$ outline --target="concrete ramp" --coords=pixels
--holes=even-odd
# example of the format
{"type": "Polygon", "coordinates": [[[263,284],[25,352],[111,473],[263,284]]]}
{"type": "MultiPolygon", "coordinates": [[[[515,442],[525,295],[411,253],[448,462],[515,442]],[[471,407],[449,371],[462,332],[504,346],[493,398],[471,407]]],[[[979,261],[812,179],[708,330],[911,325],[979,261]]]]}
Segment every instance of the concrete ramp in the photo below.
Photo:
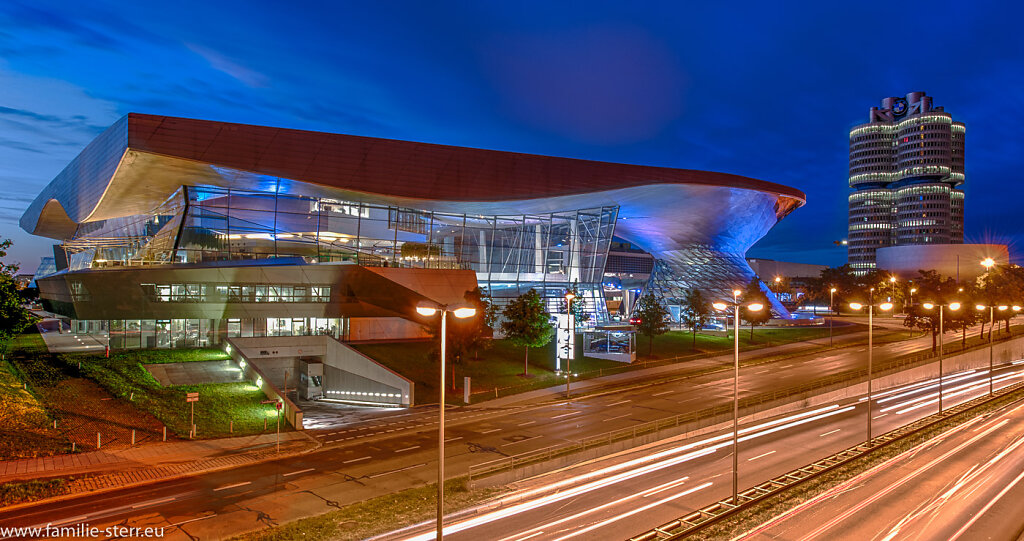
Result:
{"type": "Polygon", "coordinates": [[[238,349],[279,387],[297,390],[301,396],[313,395],[328,399],[368,405],[411,406],[414,402],[414,385],[412,381],[391,370],[344,343],[325,335],[311,336],[232,338],[231,343],[238,349]],[[323,366],[322,377],[305,373],[312,359],[316,359],[323,366]]]}

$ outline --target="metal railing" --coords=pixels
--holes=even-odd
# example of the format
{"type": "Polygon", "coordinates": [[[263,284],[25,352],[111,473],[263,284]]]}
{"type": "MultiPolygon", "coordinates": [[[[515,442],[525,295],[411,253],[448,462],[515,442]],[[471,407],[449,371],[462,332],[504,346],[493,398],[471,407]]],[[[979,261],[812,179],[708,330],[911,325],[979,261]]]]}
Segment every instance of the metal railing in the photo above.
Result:
{"type": "Polygon", "coordinates": [[[1017,383],[998,390],[995,394],[977,398],[924,418],[834,454],[750,488],[738,494],[736,503],[730,499],[720,501],[631,538],[631,541],[679,540],[711,526],[772,496],[793,488],[874,452],[935,426],[948,419],[1002,398],[1024,388],[1024,383],[1017,383]]]}
{"type": "MultiPolygon", "coordinates": [[[[469,482],[505,472],[510,472],[522,467],[572,455],[582,455],[587,451],[625,441],[630,441],[623,448],[631,448],[678,434],[712,426],[732,419],[732,403],[728,403],[644,423],[628,428],[608,432],[564,444],[560,444],[497,459],[469,466],[469,482]],[[673,434],[660,434],[667,429],[672,429],[673,434]]],[[[837,390],[866,381],[867,369],[854,369],[816,379],[801,385],[761,393],[739,399],[739,405],[742,415],[748,415],[771,409],[780,405],[837,390]]],[[[877,368],[872,373],[873,379],[921,366],[937,358],[937,352],[927,351],[901,356],[894,359],[876,361],[877,368]]],[[[947,357],[985,348],[989,344],[985,342],[954,351],[944,350],[947,357]]],[[[588,459],[585,455],[560,465],[565,466],[588,459]]],[[[1000,343],[1018,337],[1013,334],[1000,338],[1000,343]]]]}

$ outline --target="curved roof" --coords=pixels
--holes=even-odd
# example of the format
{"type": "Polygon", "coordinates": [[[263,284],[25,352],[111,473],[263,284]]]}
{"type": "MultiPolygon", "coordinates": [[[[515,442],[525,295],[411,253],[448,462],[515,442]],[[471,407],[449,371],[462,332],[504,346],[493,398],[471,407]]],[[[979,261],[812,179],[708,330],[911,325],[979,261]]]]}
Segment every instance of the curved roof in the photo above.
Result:
{"type": "Polygon", "coordinates": [[[44,189],[22,217],[21,226],[29,232],[63,239],[73,233],[72,224],[150,211],[182,184],[231,184],[231,172],[286,178],[323,188],[325,192],[343,192],[378,199],[491,203],[554,198],[646,186],[673,184],[761,192],[775,201],[776,220],[805,203],[806,196],[801,191],[782,185],[724,173],[602,162],[337,134],[130,113],[101,134],[44,189]]]}

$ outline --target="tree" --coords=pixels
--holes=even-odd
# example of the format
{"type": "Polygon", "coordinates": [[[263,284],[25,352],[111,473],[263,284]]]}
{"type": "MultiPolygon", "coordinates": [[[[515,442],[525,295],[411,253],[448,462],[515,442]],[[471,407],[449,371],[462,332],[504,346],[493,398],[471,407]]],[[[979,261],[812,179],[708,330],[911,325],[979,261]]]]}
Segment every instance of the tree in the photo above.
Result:
{"type": "Polygon", "coordinates": [[[711,303],[706,299],[701,291],[696,289],[691,289],[686,292],[681,308],[681,321],[685,327],[692,330],[692,347],[695,348],[696,331],[703,327],[710,319],[712,308],[711,303]]]}
{"type": "Polygon", "coordinates": [[[525,349],[524,368],[523,376],[528,376],[528,356],[530,347],[541,347],[547,345],[555,335],[555,329],[550,323],[550,315],[545,309],[543,301],[537,292],[533,289],[516,298],[507,305],[502,312],[504,319],[501,323],[501,331],[510,342],[525,349]]]}
{"type": "Polygon", "coordinates": [[[578,288],[578,282],[574,282],[571,288],[567,289],[566,294],[570,293],[574,296],[573,300],[569,303],[569,311],[574,317],[575,322],[578,325],[587,321],[590,319],[590,314],[585,309],[585,301],[578,288]]]}
{"type": "Polygon", "coordinates": [[[668,331],[669,327],[665,320],[669,313],[662,305],[659,300],[652,292],[649,292],[639,298],[633,312],[632,317],[640,319],[636,326],[639,333],[649,337],[649,347],[648,356],[652,355],[653,345],[653,337],[664,333],[668,331]]]}
{"type": "MultiPolygon", "coordinates": [[[[918,291],[916,295],[920,301],[909,308],[904,322],[904,326],[930,332],[932,336],[932,350],[936,351],[940,320],[940,305],[956,301],[963,304],[959,311],[974,311],[967,298],[959,291],[959,287],[954,279],[942,276],[933,270],[921,270],[918,277],[915,281],[918,291]],[[935,307],[930,310],[923,307],[923,303],[935,303],[935,307]]],[[[968,318],[956,319],[956,311],[945,309],[945,314],[951,315],[943,323],[943,332],[962,330],[962,326],[968,318]]]]}
{"type": "Polygon", "coordinates": [[[763,325],[771,319],[771,311],[767,297],[761,288],[761,284],[759,278],[755,276],[748,284],[742,294],[743,305],[740,310],[741,318],[751,325],[750,339],[753,340],[754,327],[758,325],[763,325]],[[761,310],[754,311],[746,307],[751,303],[758,303],[762,305],[761,310]]]}
{"type": "MultiPolygon", "coordinates": [[[[977,280],[978,300],[987,306],[996,305],[1020,305],[1024,295],[1024,268],[1016,265],[999,265],[993,267],[977,280]]],[[[1006,332],[1010,332],[1009,321],[1019,313],[1009,309],[1000,311],[996,309],[993,314],[995,321],[1004,323],[1006,332]]],[[[981,319],[984,330],[984,324],[988,322],[988,314],[984,314],[981,319]]],[[[990,335],[994,329],[990,327],[989,331],[990,335]]]]}
{"type": "MultiPolygon", "coordinates": [[[[464,293],[465,304],[476,308],[476,313],[473,317],[462,319],[449,317],[447,321],[447,336],[446,343],[448,362],[451,366],[452,390],[456,389],[456,367],[464,366],[468,356],[472,355],[475,360],[479,358],[479,353],[492,345],[493,327],[496,317],[495,310],[480,288],[477,287],[464,293]]],[[[425,326],[435,343],[440,342],[440,318],[430,318],[425,326]]],[[[432,348],[431,356],[436,360],[439,353],[439,348],[432,348]]]]}
{"type": "MultiPolygon", "coordinates": [[[[5,353],[10,340],[34,322],[35,318],[22,305],[22,299],[13,276],[18,270],[17,265],[11,265],[0,262],[0,352],[5,353]]],[[[7,250],[12,244],[11,239],[0,240],[0,259],[6,256],[7,250]]]]}

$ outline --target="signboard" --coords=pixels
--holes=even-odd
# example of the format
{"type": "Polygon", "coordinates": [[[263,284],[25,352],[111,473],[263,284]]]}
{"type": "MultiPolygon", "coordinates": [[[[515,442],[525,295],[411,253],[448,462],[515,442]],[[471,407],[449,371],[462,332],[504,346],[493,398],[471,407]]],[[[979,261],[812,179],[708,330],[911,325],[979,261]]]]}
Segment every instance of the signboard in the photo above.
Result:
{"type": "Polygon", "coordinates": [[[557,355],[556,370],[562,370],[561,361],[566,359],[570,360],[575,359],[575,337],[572,331],[572,317],[568,314],[557,314],[557,343],[556,347],[557,355]]]}
{"type": "Polygon", "coordinates": [[[194,392],[192,393],[187,393],[186,396],[186,403],[191,402],[197,402],[199,399],[199,394],[198,392],[194,392]]]}

